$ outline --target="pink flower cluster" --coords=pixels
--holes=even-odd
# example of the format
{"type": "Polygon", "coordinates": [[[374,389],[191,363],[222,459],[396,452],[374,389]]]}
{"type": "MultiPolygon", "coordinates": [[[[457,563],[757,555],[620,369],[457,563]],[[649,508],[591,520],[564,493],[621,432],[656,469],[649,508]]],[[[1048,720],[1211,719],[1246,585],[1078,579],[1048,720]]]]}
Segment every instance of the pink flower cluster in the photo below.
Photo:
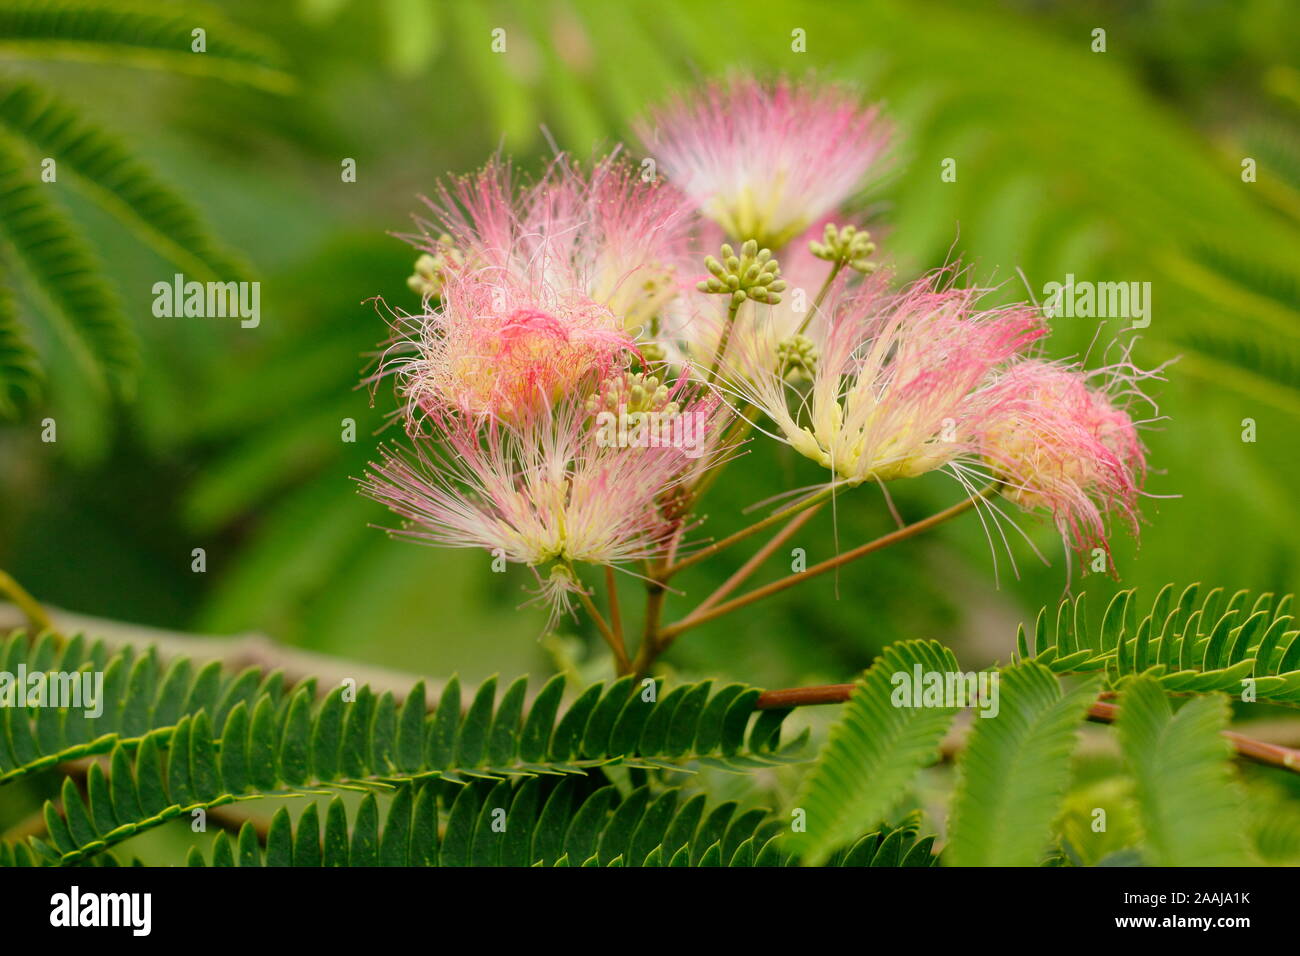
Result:
{"type": "Polygon", "coordinates": [[[1004,494],[1023,508],[1046,508],[1062,531],[1080,553],[1098,547],[1107,550],[1106,513],[1118,514],[1135,533],[1137,529],[1137,498],[1146,470],[1145,452],[1130,414],[1119,407],[1110,392],[1132,378],[1133,370],[1125,365],[1093,373],[1105,379],[1100,387],[1092,387],[1080,371],[1030,358],[1011,366],[994,388],[1006,398],[981,423],[978,434],[980,452],[1005,483],[1004,494]]]}
{"type": "Polygon", "coordinates": [[[959,287],[948,269],[899,288],[865,259],[875,249],[864,233],[828,226],[877,169],[890,135],[878,111],[841,86],[741,79],[713,84],[654,113],[640,126],[650,162],[635,164],[616,152],[584,169],[562,155],[535,181],[523,182],[503,160],[438,188],[412,242],[422,253],[410,286],[423,294],[419,313],[399,314],[379,374],[397,384],[413,451],[387,451],[365,480],[364,490],[407,520],[399,534],[441,545],[481,548],[536,569],[544,596],[560,609],[582,588],[573,566],[658,559],[679,546],[694,492],[741,428],[740,408],[766,432],[830,471],[833,484],[881,483],[946,469],[968,487],[981,474],[1001,481],[1006,497],[1023,508],[1046,510],[1076,549],[1105,545],[1109,513],[1134,526],[1146,456],[1115,384],[1136,377],[1111,369],[1099,388],[1078,368],[1042,361],[1035,352],[1047,330],[1037,308],[984,306],[986,290],[959,287]],[[694,434],[663,421],[679,414],[705,423],[702,450],[656,441],[610,441],[605,436],[694,434]]]}
{"type": "Polygon", "coordinates": [[[832,287],[826,301],[824,326],[809,328],[810,350],[818,357],[808,375],[792,380],[787,367],[779,364],[755,375],[763,355],[771,354],[774,334],[751,344],[752,354],[737,356],[732,388],[774,423],[773,436],[830,470],[836,483],[884,482],[944,469],[972,493],[976,482],[997,479],[1004,496],[1025,510],[1045,510],[1079,553],[1107,547],[1107,514],[1114,514],[1136,531],[1138,494],[1146,471],[1145,453],[1130,415],[1112,395],[1124,384],[1124,398],[1143,399],[1134,382],[1142,375],[1127,365],[1088,374],[1076,367],[1041,361],[1034,350],[1048,333],[1039,310],[1028,306],[986,307],[980,303],[990,290],[953,287],[945,270],[893,291],[880,273],[858,284],[832,287]]]}
{"type": "Polygon", "coordinates": [[[1045,333],[1036,311],[1025,307],[982,311],[977,305],[981,290],[940,286],[941,276],[926,277],[895,293],[884,277],[877,274],[861,284],[834,289],[828,300],[826,330],[817,337],[819,356],[807,390],[789,382],[781,367],[736,382],[737,388],[778,426],[784,440],[849,484],[915,477],[956,460],[980,455],[978,435],[981,423],[1007,406],[1012,397],[997,386],[996,372],[1045,333]]]}
{"type": "Polygon", "coordinates": [[[715,464],[722,430],[720,402],[683,372],[670,384],[666,368],[647,390],[644,374],[623,389],[634,367],[646,368],[647,327],[663,300],[678,295],[675,271],[687,239],[691,207],[672,189],[643,182],[629,164],[612,155],[584,175],[562,158],[536,183],[519,187],[509,166],[495,161],[478,174],[444,185],[429,204],[434,216],[412,240],[424,253],[412,286],[426,292],[420,314],[397,314],[378,378],[392,377],[402,399],[412,450],[386,450],[363,483],[363,491],[407,520],[397,534],[444,546],[479,548],[536,570],[546,601],[562,609],[581,586],[572,567],[579,563],[614,565],[656,557],[683,529],[677,488],[715,464]],[[663,434],[687,434],[689,442],[641,441],[646,415],[660,417],[663,434]],[[595,399],[626,390],[625,410],[598,408],[595,399]],[[610,428],[602,417],[623,411],[634,427],[610,428]],[[688,415],[690,428],[673,430],[673,419],[688,415]]]}

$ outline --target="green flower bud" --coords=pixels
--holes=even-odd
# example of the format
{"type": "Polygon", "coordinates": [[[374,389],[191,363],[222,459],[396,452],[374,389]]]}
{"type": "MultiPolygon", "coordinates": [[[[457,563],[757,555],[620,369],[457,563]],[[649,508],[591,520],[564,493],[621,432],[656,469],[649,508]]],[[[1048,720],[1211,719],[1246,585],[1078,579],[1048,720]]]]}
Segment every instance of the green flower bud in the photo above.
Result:
{"type": "Polygon", "coordinates": [[[869,260],[869,256],[876,250],[876,246],[870,239],[870,234],[851,225],[838,228],[832,223],[828,223],[824,231],[823,240],[810,242],[809,249],[815,257],[835,263],[840,267],[847,266],[863,274],[869,274],[875,270],[877,265],[869,260]]]}
{"type": "Polygon", "coordinates": [[[769,249],[759,247],[756,240],[751,239],[743,242],[739,256],[731,244],[723,244],[720,249],[721,259],[711,256],[705,257],[705,265],[712,277],[698,281],[696,287],[701,292],[716,294],[730,294],[732,309],[737,308],[748,299],[773,305],[781,301],[779,293],[785,290],[787,284],[780,277],[780,266],[769,249]]]}
{"type": "Polygon", "coordinates": [[[788,381],[795,382],[802,380],[809,380],[814,376],[819,355],[819,351],[811,339],[803,335],[795,335],[779,343],[777,347],[777,357],[779,373],[788,381]]]}
{"type": "Polygon", "coordinates": [[[435,242],[436,254],[425,253],[419,256],[415,263],[414,274],[408,277],[407,282],[408,288],[422,297],[436,297],[441,295],[447,271],[458,268],[464,264],[464,256],[455,246],[450,235],[444,234],[435,242]]]}

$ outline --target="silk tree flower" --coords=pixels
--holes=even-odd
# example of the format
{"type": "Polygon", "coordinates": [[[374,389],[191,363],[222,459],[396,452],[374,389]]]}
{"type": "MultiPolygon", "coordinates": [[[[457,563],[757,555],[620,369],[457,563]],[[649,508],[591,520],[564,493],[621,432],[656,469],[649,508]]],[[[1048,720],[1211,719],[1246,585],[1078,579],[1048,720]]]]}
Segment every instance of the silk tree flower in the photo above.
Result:
{"type": "Polygon", "coordinates": [[[632,165],[615,153],[602,159],[586,172],[562,155],[536,183],[520,187],[509,164],[494,161],[477,174],[444,183],[428,203],[433,213],[433,221],[418,220],[424,233],[406,238],[423,251],[411,287],[435,292],[440,286],[418,270],[467,268],[483,271],[495,282],[505,275],[525,284],[547,286],[557,297],[580,295],[608,308],[623,329],[632,334],[648,334],[662,306],[677,294],[676,264],[684,259],[695,211],[683,195],[663,182],[646,181],[632,165]]]}
{"type": "Polygon", "coordinates": [[[622,363],[634,343],[607,308],[572,291],[562,292],[540,283],[527,284],[508,274],[482,270],[445,275],[438,305],[422,316],[398,316],[396,341],[389,349],[379,375],[394,373],[406,404],[408,421],[436,410],[454,410],[468,417],[516,421],[545,412],[564,395],[588,389],[622,363]]]}
{"type": "Polygon", "coordinates": [[[681,192],[660,180],[647,181],[636,167],[614,155],[601,161],[587,174],[567,162],[560,163],[550,181],[533,192],[525,224],[527,235],[547,236],[550,249],[570,268],[590,298],[607,305],[622,321],[624,330],[645,340],[655,333],[655,320],[680,291],[678,270],[690,254],[692,233],[697,221],[693,206],[681,192]]]}
{"type": "MultiPolygon", "coordinates": [[[[825,345],[811,361],[811,385],[805,392],[782,367],[753,378],[742,376],[730,380],[732,387],[771,419],[785,442],[850,485],[918,476],[949,464],[978,458],[984,424],[1011,396],[996,386],[995,373],[1045,332],[1036,312],[1028,307],[982,310],[977,302],[985,290],[941,287],[942,273],[919,281],[895,295],[888,291],[884,277],[876,274],[857,287],[842,286],[831,295],[825,345]]],[[[762,343],[763,351],[778,347],[778,342],[762,343]]]]}
{"type": "Polygon", "coordinates": [[[1003,495],[1024,509],[1047,508],[1061,533],[1081,554],[1097,546],[1107,550],[1107,516],[1116,515],[1137,532],[1137,497],[1146,471],[1145,452],[1132,419],[1110,393],[1134,377],[1121,365],[1092,374],[1107,379],[1101,388],[1091,387],[1084,372],[1033,359],[1013,365],[1002,377],[998,388],[1012,397],[984,427],[981,436],[981,454],[1005,484],[1003,495]]]}
{"type": "Polygon", "coordinates": [[[637,126],[638,134],[671,181],[677,183],[705,215],[720,224],[729,237],[740,242],[751,238],[776,251],[820,218],[838,208],[858,190],[887,145],[890,133],[876,106],[864,108],[850,90],[834,85],[796,84],[784,79],[769,83],[746,77],[709,85],[654,112],[637,126]]]}
{"type": "MultiPolygon", "coordinates": [[[[396,535],[440,546],[478,548],[534,569],[541,585],[540,597],[563,611],[579,587],[573,566],[580,563],[615,565],[659,556],[682,526],[674,495],[683,477],[701,465],[701,453],[714,456],[722,423],[717,400],[711,395],[693,399],[684,380],[663,392],[653,388],[655,408],[669,416],[692,416],[699,430],[692,448],[673,442],[621,443],[604,439],[595,421],[600,399],[565,399],[543,413],[514,422],[474,419],[433,411],[411,449],[381,448],[383,458],[364,479],[361,490],[407,520],[396,535]]],[[[593,395],[614,396],[629,383],[619,372],[593,395]]]]}

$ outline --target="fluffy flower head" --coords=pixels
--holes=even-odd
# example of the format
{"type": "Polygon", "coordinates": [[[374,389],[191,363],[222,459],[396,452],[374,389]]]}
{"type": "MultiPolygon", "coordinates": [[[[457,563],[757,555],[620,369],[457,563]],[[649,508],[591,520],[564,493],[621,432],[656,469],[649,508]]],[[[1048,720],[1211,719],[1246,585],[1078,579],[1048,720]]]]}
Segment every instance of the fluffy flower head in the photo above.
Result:
{"type": "Polygon", "coordinates": [[[442,185],[429,204],[434,220],[422,223],[424,233],[408,238],[427,255],[426,268],[445,262],[485,271],[493,281],[512,281],[535,287],[543,284],[557,297],[581,296],[609,309],[624,329],[635,335],[648,325],[663,304],[677,293],[675,266],[682,257],[694,211],[683,196],[669,185],[643,178],[638,170],[614,153],[584,172],[562,155],[536,183],[519,187],[509,165],[494,161],[477,174],[442,185]]]}
{"type": "MultiPolygon", "coordinates": [[[[1044,332],[1034,311],[1026,308],[983,310],[978,307],[979,289],[940,288],[937,276],[922,280],[895,295],[888,291],[883,277],[873,277],[857,289],[842,288],[833,294],[823,344],[813,351],[812,385],[805,393],[789,381],[788,368],[738,382],[737,389],[772,419],[789,445],[851,484],[917,476],[977,452],[981,425],[1008,397],[993,386],[994,373],[1044,332]]],[[[759,344],[764,354],[774,346],[759,344]]]]}
{"type": "Polygon", "coordinates": [[[863,108],[855,94],[833,85],[796,84],[784,79],[769,84],[747,77],[725,83],[713,83],[690,97],[673,101],[638,126],[639,135],[673,181],[734,240],[756,239],[760,245],[776,250],[853,195],[886,146],[890,134],[876,107],[863,108]]]}
{"type": "Polygon", "coordinates": [[[558,399],[614,368],[633,344],[607,308],[574,293],[561,297],[545,286],[531,288],[513,281],[488,281],[491,270],[453,275],[445,280],[438,308],[414,319],[415,332],[403,340],[409,354],[392,359],[411,414],[436,408],[454,409],[470,417],[515,421],[546,412],[558,399]]]}
{"type": "MultiPolygon", "coordinates": [[[[1146,468],[1144,451],[1130,414],[1115,405],[1105,388],[1090,388],[1084,372],[1030,359],[1010,368],[997,387],[1012,398],[999,406],[999,413],[985,424],[981,437],[981,453],[1006,484],[1004,495],[1025,509],[1044,508],[1050,511],[1059,529],[1081,552],[1097,546],[1106,547],[1106,515],[1114,512],[1136,528],[1136,499],[1146,468]]],[[[1117,370],[1103,370],[1100,374],[1118,382],[1117,370]]]]}
{"type": "MultiPolygon", "coordinates": [[[[544,598],[559,603],[578,586],[571,573],[574,563],[615,564],[657,556],[681,523],[673,508],[673,492],[684,476],[700,466],[700,450],[669,442],[623,442],[605,440],[596,422],[596,404],[586,399],[560,401],[545,414],[510,423],[494,420],[482,422],[435,412],[428,418],[437,442],[418,436],[413,453],[387,451],[364,481],[363,490],[408,521],[398,535],[445,546],[482,548],[538,570],[544,598]]],[[[660,394],[657,407],[676,415],[695,415],[711,454],[721,430],[716,399],[689,400],[684,381],[660,394]]],[[[626,378],[621,372],[599,395],[624,386],[626,378]]]]}

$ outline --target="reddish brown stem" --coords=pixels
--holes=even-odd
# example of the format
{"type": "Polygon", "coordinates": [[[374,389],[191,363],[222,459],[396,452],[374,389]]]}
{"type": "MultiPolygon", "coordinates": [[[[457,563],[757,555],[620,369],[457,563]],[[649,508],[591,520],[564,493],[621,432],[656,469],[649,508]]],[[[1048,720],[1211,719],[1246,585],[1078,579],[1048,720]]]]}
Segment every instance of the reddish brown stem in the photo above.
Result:
{"type": "Polygon", "coordinates": [[[631,672],[631,663],[623,643],[621,636],[616,635],[599,611],[580,583],[576,591],[580,601],[595,624],[602,637],[610,648],[614,656],[617,668],[619,674],[626,674],[631,672]]]}
{"type": "MultiPolygon", "coordinates": [[[[1258,740],[1233,731],[1223,731],[1223,736],[1231,742],[1238,756],[1263,764],[1300,773],[1300,751],[1280,745],[1258,740]]],[[[1120,708],[1114,704],[1099,700],[1090,706],[1087,717],[1091,721],[1101,723],[1113,723],[1119,714],[1120,708]]]]}
{"type": "MultiPolygon", "coordinates": [[[[856,684],[832,684],[765,691],[754,705],[756,709],[775,709],[845,702],[849,699],[856,684]]],[[[1224,731],[1223,735],[1232,745],[1237,756],[1268,766],[1300,773],[1300,750],[1260,740],[1232,731],[1224,731]]],[[[1117,705],[1099,699],[1090,706],[1087,716],[1090,721],[1109,724],[1115,721],[1121,711],[1117,705]]]]}
{"type": "Polygon", "coordinates": [[[815,565],[802,572],[794,573],[711,608],[694,610],[681,620],[662,629],[659,638],[661,650],[667,648],[682,633],[692,628],[844,565],[852,561],[929,529],[969,510],[979,501],[989,497],[1000,489],[1000,483],[994,482],[976,494],[942,511],[815,565]]]}
{"type": "Polygon", "coordinates": [[[611,630],[621,645],[624,640],[621,613],[614,570],[612,566],[606,565],[605,570],[605,580],[608,597],[611,630]]]}
{"type": "Polygon", "coordinates": [[[670,562],[663,572],[662,580],[666,580],[680,571],[714,555],[749,537],[792,517],[820,505],[833,493],[834,488],[828,487],[816,493],[774,513],[720,540],[706,546],[686,557],[674,562],[670,562]]]}
{"type": "Polygon", "coordinates": [[[755,703],[755,709],[763,710],[836,703],[842,703],[848,700],[855,686],[851,683],[825,685],[764,691],[755,703]]]}
{"type": "Polygon", "coordinates": [[[814,506],[792,518],[786,526],[769,540],[766,544],[697,607],[696,613],[704,611],[720,602],[743,583],[780,547],[817,513],[821,505],[814,506]]]}

